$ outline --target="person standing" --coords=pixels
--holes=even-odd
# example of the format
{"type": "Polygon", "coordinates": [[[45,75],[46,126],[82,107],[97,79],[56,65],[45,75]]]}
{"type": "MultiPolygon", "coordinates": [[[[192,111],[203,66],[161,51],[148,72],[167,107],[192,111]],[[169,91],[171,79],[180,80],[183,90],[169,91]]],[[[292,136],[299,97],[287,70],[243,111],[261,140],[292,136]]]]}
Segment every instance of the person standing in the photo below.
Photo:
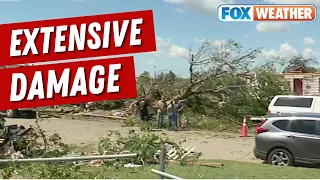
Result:
{"type": "Polygon", "coordinates": [[[168,114],[169,124],[169,128],[173,130],[177,130],[177,104],[176,100],[172,100],[174,101],[171,101],[169,106],[168,107],[168,114]]]}
{"type": "Polygon", "coordinates": [[[141,100],[137,102],[137,105],[139,109],[140,120],[143,121],[147,121],[149,118],[149,114],[147,106],[148,106],[147,101],[145,99],[141,99],[141,100]]]}
{"type": "Polygon", "coordinates": [[[178,119],[178,104],[176,99],[174,100],[173,101],[173,112],[172,117],[173,121],[171,122],[173,122],[173,126],[176,131],[178,128],[178,124],[177,119],[178,121],[177,117],[178,119]]]}
{"type": "Polygon", "coordinates": [[[180,128],[182,127],[182,122],[183,108],[184,108],[182,100],[179,100],[176,106],[177,112],[177,127],[180,128]]]}
{"type": "Polygon", "coordinates": [[[157,108],[157,119],[158,125],[157,123],[157,128],[160,129],[163,127],[163,123],[165,111],[165,102],[164,97],[160,97],[162,98],[158,101],[157,102],[155,107],[157,108]]]}
{"type": "Polygon", "coordinates": [[[173,130],[174,128],[174,124],[175,126],[174,121],[174,116],[173,118],[174,114],[174,101],[170,101],[169,105],[167,106],[168,122],[168,128],[169,130],[173,130]]]}

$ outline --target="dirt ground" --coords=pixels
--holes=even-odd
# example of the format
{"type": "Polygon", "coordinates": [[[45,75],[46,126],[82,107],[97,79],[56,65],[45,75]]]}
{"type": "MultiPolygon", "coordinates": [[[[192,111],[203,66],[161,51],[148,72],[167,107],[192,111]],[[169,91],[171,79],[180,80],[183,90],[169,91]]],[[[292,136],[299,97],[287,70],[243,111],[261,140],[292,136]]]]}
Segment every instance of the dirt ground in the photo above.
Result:
{"type": "MultiPolygon", "coordinates": [[[[186,143],[182,145],[186,147],[196,147],[195,151],[204,153],[201,157],[203,159],[216,159],[233,160],[262,163],[261,161],[254,158],[252,151],[254,146],[254,141],[253,137],[244,138],[240,138],[238,134],[218,133],[210,132],[188,131],[171,132],[165,131],[169,138],[178,142],[186,139],[186,143]]],[[[49,134],[58,133],[62,138],[64,143],[75,144],[82,146],[87,146],[91,144],[97,144],[99,138],[107,135],[109,130],[117,130],[124,133],[133,128],[121,127],[121,123],[117,121],[100,120],[96,118],[91,120],[69,119],[60,119],[45,119],[40,122],[41,128],[49,134]]],[[[36,124],[34,119],[12,119],[6,118],[6,124],[15,124],[27,126],[36,124]]]]}

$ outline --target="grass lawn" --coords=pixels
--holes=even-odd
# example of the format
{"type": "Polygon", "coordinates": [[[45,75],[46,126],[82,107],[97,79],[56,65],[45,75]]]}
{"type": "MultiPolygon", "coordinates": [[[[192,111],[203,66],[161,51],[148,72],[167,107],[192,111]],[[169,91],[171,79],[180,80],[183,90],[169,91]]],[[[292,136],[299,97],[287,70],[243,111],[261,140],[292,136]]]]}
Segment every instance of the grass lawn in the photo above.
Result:
{"type": "MultiPolygon", "coordinates": [[[[230,161],[222,161],[217,161],[225,164],[222,168],[217,168],[194,166],[183,166],[176,164],[169,164],[167,167],[166,172],[185,179],[219,179],[227,178],[234,179],[238,178],[243,179],[254,178],[265,179],[263,178],[274,179],[304,179],[302,178],[314,179],[319,178],[319,169],[310,168],[288,167],[280,167],[263,164],[250,163],[230,161]]],[[[146,166],[137,168],[111,167],[89,167],[83,166],[75,168],[75,166],[58,166],[39,164],[25,165],[23,168],[19,167],[13,168],[15,169],[14,178],[56,178],[60,179],[65,178],[90,178],[107,179],[111,178],[120,179],[155,179],[159,177],[152,173],[150,169],[158,169],[160,166],[146,166]]]]}

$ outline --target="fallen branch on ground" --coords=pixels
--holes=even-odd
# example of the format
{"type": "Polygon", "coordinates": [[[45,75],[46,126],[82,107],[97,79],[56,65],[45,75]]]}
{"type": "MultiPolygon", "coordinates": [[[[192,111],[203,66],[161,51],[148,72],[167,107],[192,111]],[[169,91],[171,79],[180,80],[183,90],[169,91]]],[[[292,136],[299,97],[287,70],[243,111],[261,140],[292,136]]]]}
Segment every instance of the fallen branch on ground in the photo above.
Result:
{"type": "MultiPolygon", "coordinates": [[[[204,162],[195,161],[191,162],[185,162],[184,165],[195,166],[201,166],[205,167],[220,168],[224,166],[224,164],[223,163],[213,162],[204,162]]],[[[176,164],[181,163],[178,161],[169,161],[171,162],[169,163],[176,164]]]]}
{"type": "Polygon", "coordinates": [[[96,114],[88,113],[77,113],[72,115],[82,116],[86,116],[97,117],[106,118],[113,119],[126,120],[126,118],[122,117],[115,116],[105,115],[96,114]]]}
{"type": "Polygon", "coordinates": [[[208,167],[219,168],[225,165],[222,163],[218,163],[204,162],[187,162],[187,165],[192,165],[201,166],[208,167]]]}

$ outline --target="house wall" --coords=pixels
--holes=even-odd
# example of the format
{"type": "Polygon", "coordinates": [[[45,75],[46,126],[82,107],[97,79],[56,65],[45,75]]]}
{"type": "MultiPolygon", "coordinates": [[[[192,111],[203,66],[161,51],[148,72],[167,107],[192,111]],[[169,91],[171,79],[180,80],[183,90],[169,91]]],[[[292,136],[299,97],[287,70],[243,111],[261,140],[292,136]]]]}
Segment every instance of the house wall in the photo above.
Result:
{"type": "Polygon", "coordinates": [[[308,79],[304,79],[303,84],[303,91],[304,95],[319,95],[319,78],[306,78],[308,79]]]}
{"type": "Polygon", "coordinates": [[[320,80],[320,75],[308,75],[299,74],[295,75],[284,75],[284,78],[289,81],[292,92],[294,87],[293,84],[293,80],[296,79],[301,79],[303,82],[303,95],[320,95],[320,83],[319,78],[320,80]]]}

